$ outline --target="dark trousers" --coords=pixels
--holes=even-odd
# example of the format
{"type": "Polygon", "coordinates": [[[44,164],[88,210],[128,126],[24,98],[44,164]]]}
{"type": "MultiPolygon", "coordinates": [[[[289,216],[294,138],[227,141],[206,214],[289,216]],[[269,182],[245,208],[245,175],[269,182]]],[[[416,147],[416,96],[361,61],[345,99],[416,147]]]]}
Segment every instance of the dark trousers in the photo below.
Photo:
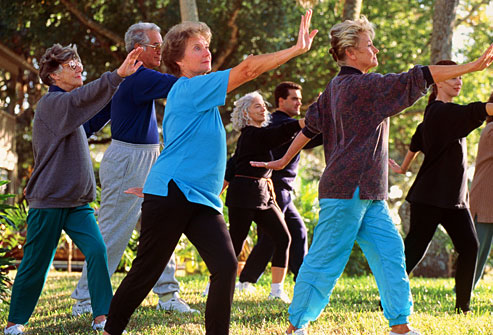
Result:
{"type": "Polygon", "coordinates": [[[408,275],[421,260],[425,253],[439,224],[443,226],[452,240],[454,247],[458,254],[456,274],[455,278],[456,286],[456,307],[457,311],[469,311],[469,306],[475,273],[476,261],[479,245],[472,218],[468,209],[447,209],[421,204],[411,203],[410,230],[404,241],[405,245],[406,267],[408,275]]]}
{"type": "Polygon", "coordinates": [[[223,335],[229,333],[230,314],[235,282],[237,263],[236,258],[223,216],[210,207],[199,204],[189,202],[172,180],[168,188],[168,196],[164,197],[145,194],[142,209],[141,233],[136,257],[129,272],[120,285],[112,301],[105,330],[112,335],[121,334],[135,309],[139,306],[155,284],[169,260],[182,234],[185,234],[196,248],[206,264],[211,274],[209,294],[206,305],[205,316],[206,335],[223,335]]]}
{"type": "MultiPolygon", "coordinates": [[[[282,212],[291,237],[291,244],[289,250],[289,257],[288,268],[294,275],[295,282],[304,257],[308,251],[307,234],[307,230],[302,218],[293,203],[291,197],[291,192],[285,189],[275,188],[276,200],[282,212]]],[[[265,233],[261,227],[257,227],[258,239],[257,243],[252,250],[242,271],[239,278],[240,282],[248,282],[255,283],[264,271],[274,252],[274,244],[269,235],[265,233]]]]}
{"type": "Polygon", "coordinates": [[[272,206],[264,210],[252,208],[230,207],[228,208],[230,228],[229,231],[236,255],[240,254],[245,240],[249,232],[252,221],[256,223],[258,227],[261,227],[264,232],[270,236],[274,243],[274,252],[272,258],[272,266],[284,268],[287,267],[289,255],[288,256],[291,238],[282,213],[274,203],[272,206]]]}

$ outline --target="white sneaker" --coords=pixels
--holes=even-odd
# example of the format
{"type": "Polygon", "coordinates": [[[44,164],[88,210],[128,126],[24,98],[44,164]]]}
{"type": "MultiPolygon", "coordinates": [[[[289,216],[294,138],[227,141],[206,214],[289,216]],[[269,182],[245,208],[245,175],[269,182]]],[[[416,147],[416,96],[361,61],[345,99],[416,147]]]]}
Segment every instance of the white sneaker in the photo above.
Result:
{"type": "Polygon", "coordinates": [[[79,316],[83,314],[88,314],[86,313],[92,314],[91,300],[78,300],[72,307],[72,315],[75,316],[79,316]]]}
{"type": "Polygon", "coordinates": [[[16,324],[14,325],[4,329],[4,334],[7,335],[20,335],[24,334],[24,326],[21,324],[16,324]]]}
{"type": "Polygon", "coordinates": [[[189,306],[183,299],[179,298],[179,296],[177,292],[175,292],[172,298],[164,302],[160,300],[159,301],[156,307],[157,310],[176,311],[182,313],[193,313],[200,314],[200,311],[190,308],[189,306]]]}
{"type": "Polygon", "coordinates": [[[235,285],[235,289],[237,289],[239,293],[240,292],[250,294],[255,292],[256,290],[255,286],[253,286],[253,284],[249,282],[239,282],[235,285]]]}
{"type": "Polygon", "coordinates": [[[203,292],[202,291],[202,296],[208,296],[209,292],[210,284],[210,282],[208,282],[203,292]]]}
{"type": "Polygon", "coordinates": [[[95,323],[94,319],[92,322],[92,326],[93,330],[98,331],[103,331],[107,320],[106,319],[104,320],[103,321],[99,323],[95,323]]]}
{"type": "Polygon", "coordinates": [[[390,334],[388,335],[421,335],[418,331],[414,330],[410,330],[410,331],[403,334],[400,334],[390,331],[390,334]]]}
{"type": "MultiPolygon", "coordinates": [[[[282,301],[287,304],[290,304],[291,302],[290,298],[288,296],[284,291],[280,291],[280,293],[273,294],[275,293],[271,292],[270,291],[268,298],[270,300],[276,300],[278,299],[282,301]]],[[[294,334],[296,334],[295,332],[294,334]]],[[[303,334],[302,332],[301,334],[303,334]]]]}
{"type": "MultiPolygon", "coordinates": [[[[308,334],[305,328],[300,328],[298,329],[297,329],[291,332],[290,335],[306,335],[308,334]]],[[[288,334],[287,331],[286,334],[288,334]]]]}

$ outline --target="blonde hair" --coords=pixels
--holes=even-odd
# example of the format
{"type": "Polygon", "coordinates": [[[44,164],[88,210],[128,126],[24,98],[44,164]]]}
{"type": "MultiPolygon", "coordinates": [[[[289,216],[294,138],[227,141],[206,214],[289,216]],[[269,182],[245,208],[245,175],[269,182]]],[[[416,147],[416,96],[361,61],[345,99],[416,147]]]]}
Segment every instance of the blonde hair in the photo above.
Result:
{"type": "Polygon", "coordinates": [[[359,34],[363,32],[368,32],[373,40],[375,34],[373,24],[369,22],[365,16],[361,16],[360,19],[352,20],[347,20],[341,23],[339,23],[333,26],[330,31],[331,43],[330,53],[339,66],[345,65],[345,52],[348,48],[357,46],[359,42],[359,34]]]}
{"type": "MultiPolygon", "coordinates": [[[[253,100],[258,97],[263,98],[261,94],[257,91],[255,91],[245,95],[236,101],[234,103],[234,108],[231,114],[231,119],[233,126],[235,130],[239,131],[248,125],[249,121],[250,121],[249,110],[253,100]]],[[[270,121],[270,113],[266,112],[266,117],[264,121],[261,126],[264,127],[268,125],[270,121]]]]}
{"type": "Polygon", "coordinates": [[[202,22],[185,21],[172,27],[165,36],[163,42],[163,49],[162,54],[163,62],[167,69],[167,72],[176,76],[181,75],[181,71],[177,62],[183,59],[186,46],[188,39],[194,36],[203,36],[209,44],[212,36],[209,26],[202,22]]]}

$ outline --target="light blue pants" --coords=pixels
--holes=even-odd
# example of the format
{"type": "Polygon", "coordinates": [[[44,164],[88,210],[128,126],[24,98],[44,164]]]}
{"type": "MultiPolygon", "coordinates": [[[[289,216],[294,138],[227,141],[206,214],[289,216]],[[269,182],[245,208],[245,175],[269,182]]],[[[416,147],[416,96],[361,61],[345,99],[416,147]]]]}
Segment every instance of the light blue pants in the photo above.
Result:
{"type": "Polygon", "coordinates": [[[479,223],[475,218],[475,226],[480,246],[479,247],[476,269],[476,273],[473,287],[476,287],[484,272],[486,262],[489,256],[492,245],[493,237],[493,223],[479,223]]]}
{"type": "MultiPolygon", "coordinates": [[[[159,155],[159,144],[139,144],[127,143],[113,139],[111,144],[106,151],[102,160],[99,173],[102,187],[101,194],[101,206],[98,219],[100,230],[107,248],[108,261],[110,276],[115,272],[132,235],[141,214],[141,206],[143,199],[131,194],[125,194],[124,191],[132,187],[143,187],[151,167],[159,155]]],[[[175,277],[176,263],[175,265],[174,253],[154,287],[153,291],[160,296],[170,293],[179,292],[179,284],[175,277]]],[[[90,304],[90,295],[87,274],[87,267],[84,263],[83,272],[75,290],[71,296],[82,304],[90,304]]]]}
{"type": "Polygon", "coordinates": [[[297,328],[306,327],[309,322],[317,319],[329,301],[331,293],[348,260],[355,241],[359,244],[367,259],[375,278],[380,293],[384,315],[389,321],[390,326],[408,323],[408,317],[412,312],[412,300],[408,277],[406,273],[403,242],[390,217],[386,201],[364,200],[359,199],[359,188],[357,188],[352,199],[320,199],[320,206],[319,222],[314,231],[313,241],[300,269],[294,289],[294,294],[292,302],[289,308],[289,320],[297,328]]]}
{"type": "Polygon", "coordinates": [[[93,210],[88,204],[74,208],[29,209],[27,223],[27,236],[24,248],[24,254],[15,279],[12,292],[8,321],[18,324],[26,324],[32,314],[37,303],[46,279],[55,254],[62,230],[66,232],[85,256],[88,264],[88,279],[89,291],[92,298],[93,316],[107,315],[113,294],[108,269],[105,245],[96,222],[93,210]]]}

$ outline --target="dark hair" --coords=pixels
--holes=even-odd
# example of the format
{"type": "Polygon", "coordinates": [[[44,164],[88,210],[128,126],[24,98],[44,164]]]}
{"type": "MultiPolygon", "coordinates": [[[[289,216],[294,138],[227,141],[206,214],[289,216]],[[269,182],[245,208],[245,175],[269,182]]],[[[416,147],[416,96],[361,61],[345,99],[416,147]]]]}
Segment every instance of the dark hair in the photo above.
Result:
{"type": "Polygon", "coordinates": [[[61,70],[60,65],[72,59],[81,60],[78,54],[76,45],[69,45],[64,47],[57,43],[51,47],[46,50],[40,61],[40,66],[39,75],[43,83],[50,85],[54,84],[54,82],[50,75],[50,74],[55,73],[61,70]]]}
{"type": "Polygon", "coordinates": [[[293,89],[302,91],[302,87],[298,84],[293,82],[287,81],[279,84],[275,89],[274,93],[275,103],[275,108],[279,107],[279,99],[281,98],[286,99],[289,95],[289,90],[293,89]]]}
{"type": "Polygon", "coordinates": [[[186,46],[188,39],[194,36],[203,36],[209,43],[211,39],[211,32],[208,26],[202,22],[194,22],[186,21],[172,27],[167,33],[164,38],[162,54],[163,62],[167,69],[167,72],[176,76],[181,76],[181,70],[177,62],[183,59],[186,46]]]}
{"type": "MultiPolygon", "coordinates": [[[[435,82],[432,86],[432,91],[430,95],[428,100],[428,104],[435,100],[437,96],[438,90],[438,89],[435,82]]],[[[451,60],[442,60],[438,62],[437,61],[436,65],[457,65],[457,63],[451,60]]]]}

